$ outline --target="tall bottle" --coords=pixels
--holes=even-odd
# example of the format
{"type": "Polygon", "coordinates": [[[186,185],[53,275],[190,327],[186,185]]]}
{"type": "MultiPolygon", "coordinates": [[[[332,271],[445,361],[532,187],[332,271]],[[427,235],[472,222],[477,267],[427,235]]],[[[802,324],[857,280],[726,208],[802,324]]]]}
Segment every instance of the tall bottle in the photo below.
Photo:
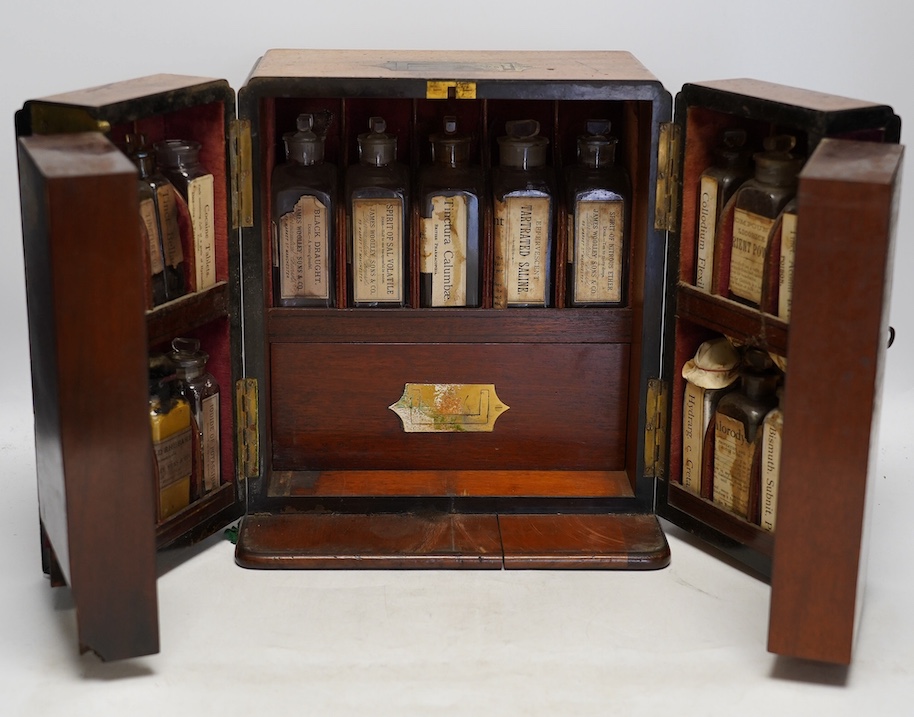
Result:
{"type": "Polygon", "coordinates": [[[444,117],[443,132],[430,136],[432,163],[420,171],[418,191],[421,203],[420,252],[420,305],[424,307],[476,307],[480,305],[481,279],[480,246],[480,198],[484,190],[484,179],[480,168],[470,164],[471,136],[458,132],[456,117],[444,117]]]}
{"type": "Polygon", "coordinates": [[[749,348],[744,357],[744,365],[740,373],[740,388],[724,396],[719,400],[714,420],[713,502],[726,510],[747,520],[753,519],[759,493],[758,476],[753,470],[758,446],[757,435],[764,417],[777,404],[776,389],[781,375],[765,352],[749,348]]]}
{"type": "Polygon", "coordinates": [[[729,278],[729,295],[736,300],[758,308],[762,303],[770,236],[779,213],[796,193],[797,177],[804,161],[791,153],[796,141],[790,134],[767,137],[764,143],[765,151],[754,154],[755,168],[754,177],[743,184],[736,193],[729,278]]]}
{"type": "Polygon", "coordinates": [[[140,135],[127,135],[126,152],[128,156],[137,166],[141,173],[137,187],[139,202],[140,226],[145,249],[150,279],[153,307],[167,302],[165,279],[165,269],[164,252],[158,216],[155,191],[147,180],[142,175],[144,170],[139,165],[139,159],[135,156],[144,144],[144,137],[140,135]]]}
{"type": "Polygon", "coordinates": [[[175,338],[172,342],[172,351],[169,357],[176,367],[176,393],[187,401],[190,406],[195,437],[195,456],[191,499],[197,499],[219,487],[221,482],[220,459],[220,387],[214,377],[206,370],[207,354],[201,350],[199,340],[191,338],[175,338]]]}
{"type": "Polygon", "coordinates": [[[199,159],[201,144],[193,140],[171,139],[154,144],[158,166],[162,173],[172,184],[186,202],[190,216],[193,235],[195,286],[197,292],[216,284],[214,176],[204,168],[199,159]]]}
{"type": "Polygon", "coordinates": [[[616,306],[624,304],[628,265],[628,241],[631,195],[630,178],[624,168],[614,162],[617,138],[609,136],[611,125],[608,120],[589,120],[586,126],[588,134],[580,137],[577,143],[578,162],[567,169],[566,176],[568,218],[567,297],[571,306],[616,306]]]}
{"type": "Polygon", "coordinates": [[[337,202],[337,171],[334,165],[324,160],[325,134],[331,118],[330,112],[315,114],[301,114],[297,119],[297,132],[283,134],[287,162],[274,170],[272,178],[273,206],[273,278],[274,304],[281,306],[332,306],[335,302],[335,210],[337,202]]]}
{"type": "Polygon", "coordinates": [[[722,133],[718,144],[713,151],[713,164],[702,172],[699,178],[698,197],[696,211],[696,262],[695,287],[707,292],[712,292],[715,244],[720,215],[724,207],[733,194],[751,175],[751,154],[745,147],[747,132],[739,129],[729,129],[722,133]]]}
{"type": "Polygon", "coordinates": [[[397,136],[387,134],[385,119],[373,116],[369,121],[370,132],[358,135],[359,164],[348,167],[346,175],[346,192],[348,215],[348,276],[350,303],[357,307],[401,307],[408,303],[408,263],[407,218],[409,179],[407,167],[396,162],[397,136]]]}
{"type": "Polygon", "coordinates": [[[162,522],[190,504],[191,478],[193,468],[193,440],[190,405],[186,399],[176,394],[174,383],[174,370],[167,358],[161,355],[150,357],[149,372],[149,414],[155,464],[157,507],[157,520],[162,522]]]}
{"type": "Polygon", "coordinates": [[[499,166],[492,171],[492,186],[494,209],[494,308],[547,306],[551,303],[553,250],[555,181],[553,171],[546,163],[549,140],[539,134],[540,126],[536,120],[518,120],[506,122],[506,135],[498,137],[499,151],[499,166]]]}

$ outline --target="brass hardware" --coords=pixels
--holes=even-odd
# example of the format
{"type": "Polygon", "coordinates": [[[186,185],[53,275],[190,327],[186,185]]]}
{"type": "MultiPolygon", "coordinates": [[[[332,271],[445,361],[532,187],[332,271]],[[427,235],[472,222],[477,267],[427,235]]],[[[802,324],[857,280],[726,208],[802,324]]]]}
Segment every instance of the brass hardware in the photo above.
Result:
{"type": "Polygon", "coordinates": [[[413,433],[458,432],[493,432],[496,419],[509,408],[497,397],[494,384],[429,384],[407,383],[400,400],[388,407],[401,418],[404,432],[413,433]]]}
{"type": "Polygon", "coordinates": [[[427,99],[476,99],[476,82],[466,81],[427,80],[427,99]]]}
{"type": "Polygon", "coordinates": [[[35,135],[62,134],[81,132],[94,132],[109,133],[111,128],[110,123],[106,120],[99,120],[91,116],[87,110],[75,107],[42,103],[31,104],[31,130],[35,135]]]}
{"type": "Polygon", "coordinates": [[[233,229],[253,226],[253,194],[251,120],[235,119],[230,124],[230,152],[232,207],[232,223],[233,229]]]}
{"type": "Polygon", "coordinates": [[[678,204],[681,184],[681,127],[673,123],[661,123],[658,150],[655,221],[655,229],[674,232],[678,232],[679,212],[678,204]]]}
{"type": "Polygon", "coordinates": [[[669,388],[667,383],[659,379],[650,379],[648,383],[646,405],[644,454],[645,472],[646,476],[663,478],[666,473],[665,456],[668,431],[667,426],[667,404],[669,396],[669,388]]]}
{"type": "Polygon", "coordinates": [[[259,437],[258,406],[258,384],[256,379],[246,378],[236,381],[236,395],[237,465],[238,477],[242,480],[259,476],[259,437]]]}

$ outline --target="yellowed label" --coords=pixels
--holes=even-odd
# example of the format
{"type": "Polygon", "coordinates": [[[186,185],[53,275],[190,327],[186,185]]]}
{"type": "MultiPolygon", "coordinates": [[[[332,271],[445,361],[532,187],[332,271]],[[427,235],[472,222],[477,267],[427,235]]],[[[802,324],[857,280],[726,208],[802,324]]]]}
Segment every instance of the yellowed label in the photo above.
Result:
{"type": "Polygon", "coordinates": [[[468,209],[467,197],[460,195],[438,195],[431,198],[431,216],[422,220],[421,237],[420,272],[431,275],[432,291],[432,307],[453,307],[466,306],[466,281],[468,209]]]}
{"type": "Polygon", "coordinates": [[[548,247],[551,201],[549,197],[510,196],[501,201],[495,200],[495,264],[494,307],[499,308],[515,305],[545,305],[547,298],[548,247]]]}
{"type": "Polygon", "coordinates": [[[709,176],[702,176],[700,181],[698,205],[697,209],[698,213],[696,245],[696,274],[695,283],[696,287],[704,291],[711,292],[714,255],[714,249],[717,225],[719,188],[717,179],[709,176]]]}
{"type": "Polygon", "coordinates": [[[609,303],[622,301],[622,283],[624,215],[624,203],[619,200],[607,201],[578,201],[575,210],[576,224],[574,236],[575,254],[574,261],[575,303],[609,303]]]}
{"type": "Polygon", "coordinates": [[[280,295],[282,299],[312,298],[319,299],[329,299],[330,279],[328,270],[329,242],[328,208],[316,197],[311,195],[303,195],[297,202],[292,210],[279,218],[277,236],[280,265],[280,295]]]}
{"type": "Polygon", "coordinates": [[[151,198],[147,198],[140,201],[140,216],[143,229],[147,242],[150,267],[150,275],[156,275],[164,272],[164,262],[162,250],[159,240],[159,236],[155,213],[155,201],[151,198]]]}
{"type": "Polygon", "coordinates": [[[164,489],[174,483],[190,476],[192,469],[192,434],[189,426],[161,440],[153,442],[155,456],[157,464],[160,489],[164,489]]]}
{"type": "Polygon", "coordinates": [[[209,492],[217,488],[221,484],[220,463],[219,407],[220,405],[219,394],[204,398],[202,402],[202,414],[199,429],[201,434],[203,473],[203,484],[204,492],[209,492]]]}
{"type": "Polygon", "coordinates": [[[690,382],[686,382],[683,403],[682,481],[683,487],[699,495],[701,487],[702,457],[704,434],[703,408],[704,404],[704,389],[690,382]]]}
{"type": "Polygon", "coordinates": [[[789,322],[792,297],[795,257],[797,225],[797,215],[793,213],[784,213],[782,220],[779,271],[778,310],[778,316],[789,322]]]}
{"type": "Polygon", "coordinates": [[[757,305],[761,304],[761,299],[765,262],[770,232],[774,224],[773,220],[742,209],[735,209],[730,274],[730,289],[733,294],[757,305]]]}
{"type": "Polygon", "coordinates": [[[158,207],[159,221],[161,227],[164,258],[167,266],[178,267],[184,260],[178,223],[178,213],[174,190],[171,185],[164,185],[156,189],[156,199],[158,207]]]}
{"type": "Polygon", "coordinates": [[[761,443],[761,507],[760,524],[763,529],[774,532],[776,519],[782,435],[783,431],[783,414],[779,409],[775,409],[768,414],[763,424],[761,443]]]}
{"type": "Polygon", "coordinates": [[[510,408],[497,397],[494,384],[430,384],[406,383],[401,399],[388,407],[400,417],[404,432],[491,432],[498,417],[510,408]]]}
{"type": "Polygon", "coordinates": [[[717,412],[715,419],[715,447],[713,481],[713,500],[715,504],[743,518],[748,518],[748,512],[753,452],[753,445],[747,441],[743,422],[717,412]]]}
{"type": "Polygon", "coordinates": [[[373,198],[363,199],[355,198],[353,202],[353,251],[352,264],[354,301],[358,303],[402,303],[405,291],[403,276],[403,203],[399,198],[373,198]]]}
{"type": "Polygon", "coordinates": [[[188,205],[194,236],[196,287],[198,292],[216,284],[216,271],[214,227],[214,175],[208,174],[188,181],[188,205]]]}

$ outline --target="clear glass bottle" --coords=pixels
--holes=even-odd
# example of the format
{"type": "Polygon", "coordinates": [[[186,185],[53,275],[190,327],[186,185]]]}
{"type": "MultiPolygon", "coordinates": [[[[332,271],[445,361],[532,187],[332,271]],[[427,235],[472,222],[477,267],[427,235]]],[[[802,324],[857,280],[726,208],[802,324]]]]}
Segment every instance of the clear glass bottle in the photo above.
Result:
{"type": "Polygon", "coordinates": [[[588,120],[586,127],[588,134],[579,137],[577,144],[578,162],[566,170],[566,186],[568,218],[567,303],[572,306],[619,306],[625,303],[625,284],[628,272],[628,241],[631,195],[631,183],[627,171],[615,162],[616,138],[609,135],[611,125],[609,120],[588,120]]]}
{"type": "Polygon", "coordinates": [[[765,138],[764,151],[754,155],[755,169],[753,178],[745,182],[736,193],[729,277],[729,296],[737,301],[759,308],[762,302],[770,235],[779,213],[796,193],[797,177],[804,161],[791,153],[796,141],[794,136],[779,135],[765,138]]]}
{"type": "Polygon", "coordinates": [[[751,175],[751,152],[745,147],[747,136],[745,131],[740,129],[727,129],[721,135],[719,143],[713,150],[713,164],[702,172],[699,178],[698,197],[696,211],[696,261],[695,287],[707,292],[712,292],[715,243],[720,216],[726,204],[734,193],[751,175]]]}
{"type": "Polygon", "coordinates": [[[555,179],[552,168],[547,165],[548,138],[541,136],[539,122],[532,120],[515,120],[506,123],[506,135],[498,137],[500,165],[492,170],[492,188],[494,208],[494,308],[521,307],[545,307],[551,304],[554,222],[555,179]]]}
{"type": "Polygon", "coordinates": [[[153,278],[154,303],[158,304],[178,298],[186,293],[186,283],[184,273],[184,258],[178,221],[178,211],[174,186],[155,168],[155,159],[151,151],[141,146],[131,157],[138,168],[141,187],[140,192],[141,200],[152,198],[154,211],[150,222],[150,205],[141,205],[141,219],[149,237],[150,268],[153,278]],[[157,280],[157,273],[162,275],[161,281],[157,280]],[[157,283],[161,283],[161,287],[157,289],[157,283]],[[158,271],[161,259],[161,271],[158,271]]]}
{"type": "Polygon", "coordinates": [[[358,307],[403,307],[409,300],[408,271],[407,213],[409,189],[409,173],[407,167],[396,161],[397,136],[386,134],[386,120],[376,116],[369,119],[370,132],[358,135],[359,163],[347,168],[345,188],[348,212],[347,264],[348,291],[351,305],[358,307]]]}
{"type": "Polygon", "coordinates": [[[176,392],[190,404],[195,434],[195,460],[192,498],[197,499],[217,488],[221,483],[220,456],[220,388],[215,378],[206,370],[207,354],[200,349],[200,341],[193,338],[175,338],[172,342],[172,350],[169,357],[176,367],[176,392]]]}
{"type": "Polygon", "coordinates": [[[174,383],[174,369],[166,357],[159,354],[150,358],[149,369],[149,416],[155,463],[157,506],[157,520],[162,522],[189,505],[191,490],[191,477],[193,469],[193,438],[191,426],[191,409],[187,400],[176,394],[174,383]]]}
{"type": "Polygon", "coordinates": [[[443,132],[431,136],[432,165],[421,168],[418,185],[421,216],[420,239],[420,306],[425,307],[476,307],[480,305],[481,274],[480,251],[480,199],[484,190],[484,179],[480,167],[470,164],[471,136],[458,133],[456,117],[444,117],[443,132]]]}
{"type": "Polygon", "coordinates": [[[725,395],[720,399],[714,417],[714,447],[712,499],[715,504],[746,520],[752,520],[757,510],[759,495],[758,475],[754,468],[758,444],[756,438],[763,419],[777,403],[776,390],[781,375],[766,352],[750,348],[744,356],[744,363],[741,369],[739,389],[725,395]]]}
{"type": "Polygon", "coordinates": [[[335,302],[335,211],[337,203],[337,171],[334,165],[324,161],[325,135],[332,116],[328,113],[302,114],[297,117],[297,132],[283,134],[287,162],[275,168],[272,177],[273,281],[274,303],[279,306],[333,306],[335,302]]]}
{"type": "Polygon", "coordinates": [[[197,141],[178,139],[170,139],[154,143],[159,170],[173,185],[187,204],[193,233],[195,291],[202,291],[216,283],[215,233],[214,176],[204,168],[199,159],[201,144],[197,141]]]}

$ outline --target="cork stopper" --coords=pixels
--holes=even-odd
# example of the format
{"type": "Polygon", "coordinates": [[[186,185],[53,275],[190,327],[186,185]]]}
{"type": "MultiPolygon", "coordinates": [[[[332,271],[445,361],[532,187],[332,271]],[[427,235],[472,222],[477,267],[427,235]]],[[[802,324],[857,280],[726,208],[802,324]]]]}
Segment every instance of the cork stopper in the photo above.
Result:
{"type": "Polygon", "coordinates": [[[516,120],[506,122],[506,129],[507,135],[498,137],[500,152],[500,166],[521,169],[530,169],[544,166],[546,162],[546,150],[549,142],[547,138],[539,135],[540,127],[539,122],[535,120],[516,120]]]}

